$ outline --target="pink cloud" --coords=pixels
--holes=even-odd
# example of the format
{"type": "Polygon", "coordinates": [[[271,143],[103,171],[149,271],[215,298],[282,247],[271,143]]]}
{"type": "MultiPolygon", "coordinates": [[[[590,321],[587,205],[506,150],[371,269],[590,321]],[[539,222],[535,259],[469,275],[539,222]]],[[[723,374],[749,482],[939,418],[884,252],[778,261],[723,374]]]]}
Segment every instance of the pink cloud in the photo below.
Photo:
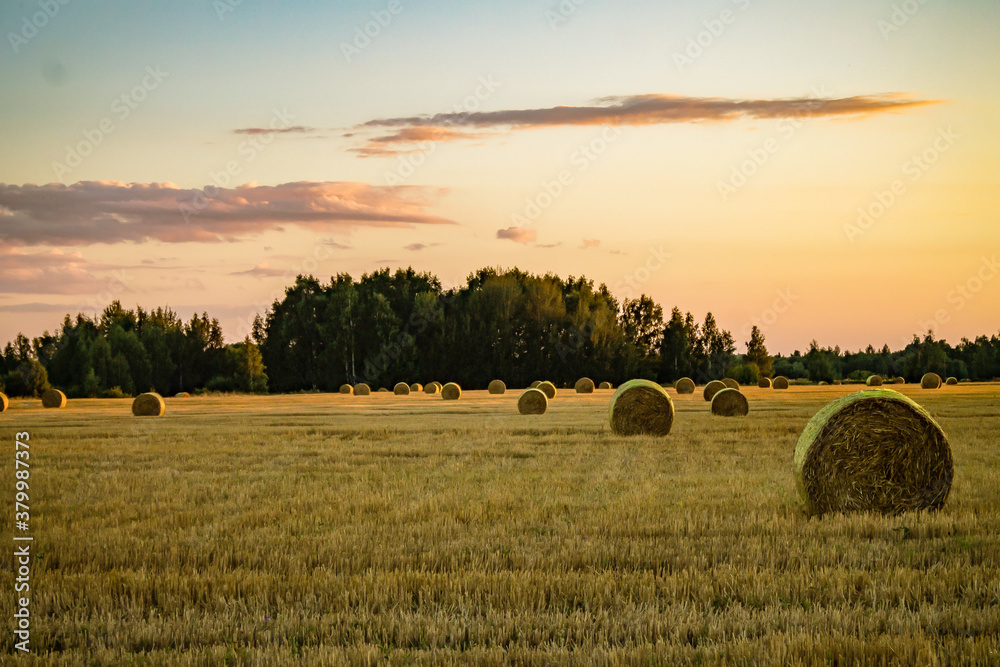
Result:
{"type": "Polygon", "coordinates": [[[497,230],[497,238],[511,240],[518,243],[527,244],[536,240],[536,231],[520,227],[509,227],[509,228],[497,230]]]}

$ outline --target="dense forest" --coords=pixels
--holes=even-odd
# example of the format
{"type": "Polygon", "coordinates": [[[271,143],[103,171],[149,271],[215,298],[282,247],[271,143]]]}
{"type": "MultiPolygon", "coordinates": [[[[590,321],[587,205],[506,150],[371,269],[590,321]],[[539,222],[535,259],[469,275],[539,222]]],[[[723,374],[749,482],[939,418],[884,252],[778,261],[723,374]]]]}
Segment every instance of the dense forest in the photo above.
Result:
{"type": "Polygon", "coordinates": [[[343,383],[390,387],[397,382],[455,381],[470,389],[484,388],[495,377],[516,388],[542,378],[566,386],[582,376],[619,383],[638,376],[666,383],[687,375],[700,383],[727,376],[752,384],[762,375],[826,382],[860,380],[874,373],[916,381],[928,370],[961,379],[986,380],[1000,376],[1000,335],[963,340],[954,347],[928,333],[898,351],[871,348],[854,353],[811,344],[806,353],[771,356],[757,326],[740,352],[731,333],[720,328],[710,311],[700,320],[675,308],[668,314],[647,295],[619,301],[606,287],[589,280],[485,268],[470,275],[466,285],[445,291],[436,277],[410,269],[380,270],[354,281],[348,274],[336,275],[327,285],[310,276],[300,276],[253,326],[252,334],[239,343],[225,344],[218,321],[204,313],[185,322],[168,308],[126,310],[117,300],[96,317],[66,315],[60,331],[30,339],[22,334],[5,346],[0,357],[0,380],[7,395],[37,395],[51,384],[73,397],[122,396],[153,390],[168,396],[178,392],[219,391],[262,392],[335,391],[343,383]]]}

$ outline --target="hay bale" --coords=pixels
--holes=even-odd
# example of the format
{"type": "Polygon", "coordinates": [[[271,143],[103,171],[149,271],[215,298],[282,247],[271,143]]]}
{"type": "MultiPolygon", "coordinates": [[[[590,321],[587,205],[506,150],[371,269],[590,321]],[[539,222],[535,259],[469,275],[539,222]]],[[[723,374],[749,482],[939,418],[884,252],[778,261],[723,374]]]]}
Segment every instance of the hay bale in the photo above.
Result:
{"type": "Polygon", "coordinates": [[[453,382],[449,382],[442,387],[441,392],[442,398],[445,400],[458,400],[461,396],[462,391],[459,385],[453,382]]]}
{"type": "Polygon", "coordinates": [[[519,396],[518,403],[518,410],[520,414],[525,415],[543,414],[547,410],[548,399],[544,392],[538,389],[528,388],[519,396]]]}
{"type": "Polygon", "coordinates": [[[43,393],[41,399],[44,408],[62,408],[66,406],[67,399],[64,393],[59,390],[50,388],[43,393]]]}
{"type": "Polygon", "coordinates": [[[557,391],[555,386],[552,382],[548,381],[544,381],[539,384],[537,388],[543,392],[547,397],[550,400],[554,399],[556,395],[557,391]]]}
{"type": "Polygon", "coordinates": [[[723,382],[718,380],[713,380],[706,385],[703,392],[704,399],[710,402],[716,393],[721,390],[727,388],[723,382]]]}
{"type": "Polygon", "coordinates": [[[164,416],[166,406],[164,400],[158,393],[152,392],[146,392],[138,396],[133,400],[132,407],[132,412],[134,416],[164,416]]]}
{"type": "Polygon", "coordinates": [[[717,392],[712,399],[711,404],[711,414],[718,416],[746,416],[749,411],[749,406],[746,397],[737,389],[727,387],[717,392]]]}
{"type": "Polygon", "coordinates": [[[694,381],[687,377],[683,377],[675,382],[674,388],[678,394],[690,394],[694,393],[696,386],[694,381]]]}
{"type": "Polygon", "coordinates": [[[393,389],[393,394],[401,396],[410,394],[410,388],[408,384],[404,382],[400,382],[395,385],[393,389]]]}
{"type": "Polygon", "coordinates": [[[766,377],[761,377],[758,382],[758,388],[771,388],[772,384],[771,379],[766,377]]]}
{"type": "Polygon", "coordinates": [[[506,386],[504,382],[498,379],[495,379],[489,383],[488,388],[488,393],[496,395],[500,395],[504,394],[506,390],[506,386]]]}
{"type": "Polygon", "coordinates": [[[666,436],[670,431],[674,417],[674,406],[668,394],[660,385],[648,380],[637,379],[626,382],[617,389],[611,400],[609,407],[609,420],[612,431],[619,435],[643,435],[666,436]]]}
{"type": "Polygon", "coordinates": [[[882,386],[883,382],[882,376],[877,375],[871,375],[867,377],[866,382],[866,386],[882,386]]]}
{"type": "Polygon", "coordinates": [[[530,388],[538,388],[538,386],[543,382],[536,380],[530,384],[530,388]]]}
{"type": "Polygon", "coordinates": [[[819,383],[818,381],[818,386],[827,386],[828,384],[828,382],[824,381],[820,381],[819,383]]]}
{"type": "Polygon", "coordinates": [[[8,409],[9,405],[9,400],[7,396],[2,392],[0,392],[0,413],[4,412],[8,409]]]}
{"type": "Polygon", "coordinates": [[[784,376],[779,376],[774,378],[772,382],[772,388],[777,389],[788,389],[789,385],[788,379],[784,376]]]}
{"type": "Polygon", "coordinates": [[[956,385],[959,383],[958,382],[957,378],[953,377],[948,377],[946,381],[945,380],[945,384],[950,385],[956,385]]]}
{"type": "Polygon", "coordinates": [[[188,392],[179,392],[175,394],[175,398],[190,398],[191,394],[188,392]]]}
{"type": "Polygon", "coordinates": [[[604,389],[613,389],[612,383],[605,381],[601,382],[598,388],[603,390],[604,389]]]}
{"type": "Polygon", "coordinates": [[[729,378],[725,378],[721,381],[726,385],[727,388],[738,390],[740,389],[740,385],[735,379],[729,378]]]}
{"type": "Polygon", "coordinates": [[[924,389],[936,389],[941,387],[942,381],[940,376],[935,373],[931,372],[924,375],[921,380],[921,387],[924,389]]]}
{"type": "Polygon", "coordinates": [[[593,393],[595,389],[595,383],[590,378],[582,377],[575,384],[575,389],[576,393],[584,393],[586,394],[593,393]]]}
{"type": "Polygon", "coordinates": [[[435,381],[428,384],[424,386],[424,393],[430,395],[435,395],[441,391],[441,384],[435,381]]]}
{"type": "Polygon", "coordinates": [[[409,387],[410,391],[416,393],[422,392],[424,388],[422,384],[418,383],[412,383],[409,387]]]}
{"type": "Polygon", "coordinates": [[[389,391],[388,389],[384,387],[380,387],[378,390],[378,393],[389,393],[389,391]]]}
{"type": "Polygon", "coordinates": [[[906,381],[904,377],[900,376],[899,376],[895,378],[895,383],[898,384],[906,384],[906,381]]]}
{"type": "Polygon", "coordinates": [[[371,391],[369,386],[365,383],[360,383],[355,385],[353,391],[355,396],[366,396],[370,395],[371,391]]]}
{"type": "Polygon", "coordinates": [[[798,440],[793,459],[797,485],[810,513],[869,511],[892,514],[910,510],[939,509],[946,501],[953,478],[952,454],[947,438],[935,420],[918,404],[896,391],[887,389],[866,389],[840,398],[828,404],[813,416],[798,440]]]}
{"type": "Polygon", "coordinates": [[[354,393],[354,387],[351,385],[346,383],[341,385],[339,389],[339,393],[347,395],[350,395],[354,393]]]}

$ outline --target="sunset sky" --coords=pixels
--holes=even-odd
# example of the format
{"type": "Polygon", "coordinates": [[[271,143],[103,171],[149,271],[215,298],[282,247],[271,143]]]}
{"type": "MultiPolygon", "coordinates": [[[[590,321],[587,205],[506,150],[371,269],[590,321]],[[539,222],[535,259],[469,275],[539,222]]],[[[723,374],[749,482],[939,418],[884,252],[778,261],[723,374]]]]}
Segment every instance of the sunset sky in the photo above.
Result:
{"type": "Polygon", "coordinates": [[[759,322],[772,353],[806,349],[811,339],[853,350],[872,344],[896,349],[930,326],[950,342],[1000,331],[1000,4],[996,0],[613,2],[594,0],[479,2],[383,0],[372,2],[82,2],[4,2],[0,67],[0,342],[57,328],[66,312],[98,312],[112,300],[218,316],[230,341],[302,271],[320,277],[408,266],[433,272],[450,288],[484,265],[589,277],[623,298],[648,293],[665,308],[713,314],[743,350],[751,323],[759,322]]]}

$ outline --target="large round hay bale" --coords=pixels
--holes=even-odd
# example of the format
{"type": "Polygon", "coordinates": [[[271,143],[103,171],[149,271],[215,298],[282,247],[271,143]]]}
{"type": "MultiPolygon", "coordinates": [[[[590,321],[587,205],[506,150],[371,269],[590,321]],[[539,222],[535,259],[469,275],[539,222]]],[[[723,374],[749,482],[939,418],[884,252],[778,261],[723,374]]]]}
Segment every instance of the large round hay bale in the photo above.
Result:
{"type": "Polygon", "coordinates": [[[518,400],[518,410],[520,414],[525,415],[543,414],[547,410],[548,399],[544,392],[538,389],[528,388],[522,392],[518,400]]]}
{"type": "Polygon", "coordinates": [[[495,379],[489,383],[488,388],[488,393],[496,395],[500,395],[504,394],[506,390],[506,386],[504,382],[498,379],[495,379]]]}
{"type": "Polygon", "coordinates": [[[44,408],[62,408],[66,406],[67,399],[64,393],[59,390],[50,388],[43,393],[41,399],[44,408]]]}
{"type": "Polygon", "coordinates": [[[538,388],[538,387],[542,382],[543,381],[535,380],[537,381],[533,381],[530,385],[530,388],[538,388]]]}
{"type": "Polygon", "coordinates": [[[402,396],[405,395],[409,395],[410,391],[410,388],[408,384],[404,382],[399,382],[394,386],[393,390],[393,394],[402,396]]]}
{"type": "Polygon", "coordinates": [[[548,381],[543,381],[538,385],[537,389],[541,390],[547,397],[550,400],[554,399],[556,395],[557,391],[555,386],[552,382],[548,381]]]}
{"type": "Polygon", "coordinates": [[[354,396],[366,396],[370,395],[371,391],[369,386],[365,383],[360,383],[354,386],[354,396]]]}
{"type": "Polygon", "coordinates": [[[772,389],[788,389],[789,385],[788,379],[784,376],[779,376],[774,378],[772,382],[772,389]]]}
{"type": "Polygon", "coordinates": [[[598,388],[603,390],[605,389],[609,389],[609,390],[613,388],[613,386],[610,382],[604,381],[605,382],[601,382],[598,388]]]}
{"type": "Polygon", "coordinates": [[[871,375],[867,377],[866,382],[866,386],[882,386],[883,382],[882,376],[877,375],[871,375]]]}
{"type": "Polygon", "coordinates": [[[946,381],[945,382],[946,385],[956,385],[959,383],[958,382],[957,378],[953,377],[948,377],[946,381]]]}
{"type": "Polygon", "coordinates": [[[595,389],[595,383],[590,378],[582,377],[575,384],[575,389],[576,393],[587,393],[585,394],[593,393],[595,389]]]}
{"type": "Polygon", "coordinates": [[[7,396],[2,392],[0,392],[0,413],[1,413],[7,410],[9,406],[9,400],[7,396]]]}
{"type": "Polygon", "coordinates": [[[727,388],[738,390],[740,389],[740,385],[735,379],[729,378],[725,378],[721,381],[726,385],[727,388]]]}
{"type": "Polygon", "coordinates": [[[449,382],[442,387],[441,392],[442,398],[445,400],[458,400],[461,396],[462,391],[459,385],[453,382],[449,382]]]}
{"type": "Polygon", "coordinates": [[[941,428],[925,410],[906,396],[890,389],[866,389],[840,398],[828,404],[813,416],[798,440],[793,459],[797,485],[810,513],[871,511],[889,514],[912,510],[941,508],[947,498],[953,478],[953,464],[950,446],[941,428]]]}
{"type": "Polygon", "coordinates": [[[940,376],[935,373],[931,372],[924,375],[921,380],[921,387],[924,389],[933,389],[940,388],[942,381],[940,376]]]}
{"type": "Polygon", "coordinates": [[[166,406],[164,400],[158,393],[152,392],[148,392],[139,395],[133,400],[132,407],[132,412],[134,416],[160,416],[164,415],[166,406]]]}
{"type": "Polygon", "coordinates": [[[609,407],[609,418],[612,431],[619,435],[643,435],[666,436],[670,431],[674,417],[674,406],[667,392],[657,383],[642,379],[635,379],[622,384],[612,397],[609,407]]]}
{"type": "Polygon", "coordinates": [[[438,394],[441,390],[442,386],[438,382],[434,381],[424,386],[424,393],[426,394],[433,395],[438,394]]]}
{"type": "Polygon", "coordinates": [[[339,389],[339,393],[349,395],[354,393],[354,387],[351,385],[346,383],[341,385],[339,389]]]}
{"type": "Polygon", "coordinates": [[[749,406],[746,397],[737,389],[727,387],[717,392],[714,396],[711,402],[711,414],[719,416],[746,416],[749,411],[749,406]]]}
{"type": "Polygon", "coordinates": [[[718,380],[713,380],[706,385],[703,392],[704,399],[710,402],[716,393],[721,390],[727,388],[723,382],[718,380]]]}
{"type": "Polygon", "coordinates": [[[772,382],[770,378],[765,377],[761,377],[758,382],[758,388],[771,388],[772,382]]]}
{"type": "Polygon", "coordinates": [[[422,384],[418,383],[413,383],[409,385],[410,391],[416,393],[422,392],[424,388],[422,384]]]}
{"type": "Polygon", "coordinates": [[[675,382],[674,388],[678,394],[690,394],[694,393],[696,386],[694,381],[687,377],[683,377],[675,382]]]}

